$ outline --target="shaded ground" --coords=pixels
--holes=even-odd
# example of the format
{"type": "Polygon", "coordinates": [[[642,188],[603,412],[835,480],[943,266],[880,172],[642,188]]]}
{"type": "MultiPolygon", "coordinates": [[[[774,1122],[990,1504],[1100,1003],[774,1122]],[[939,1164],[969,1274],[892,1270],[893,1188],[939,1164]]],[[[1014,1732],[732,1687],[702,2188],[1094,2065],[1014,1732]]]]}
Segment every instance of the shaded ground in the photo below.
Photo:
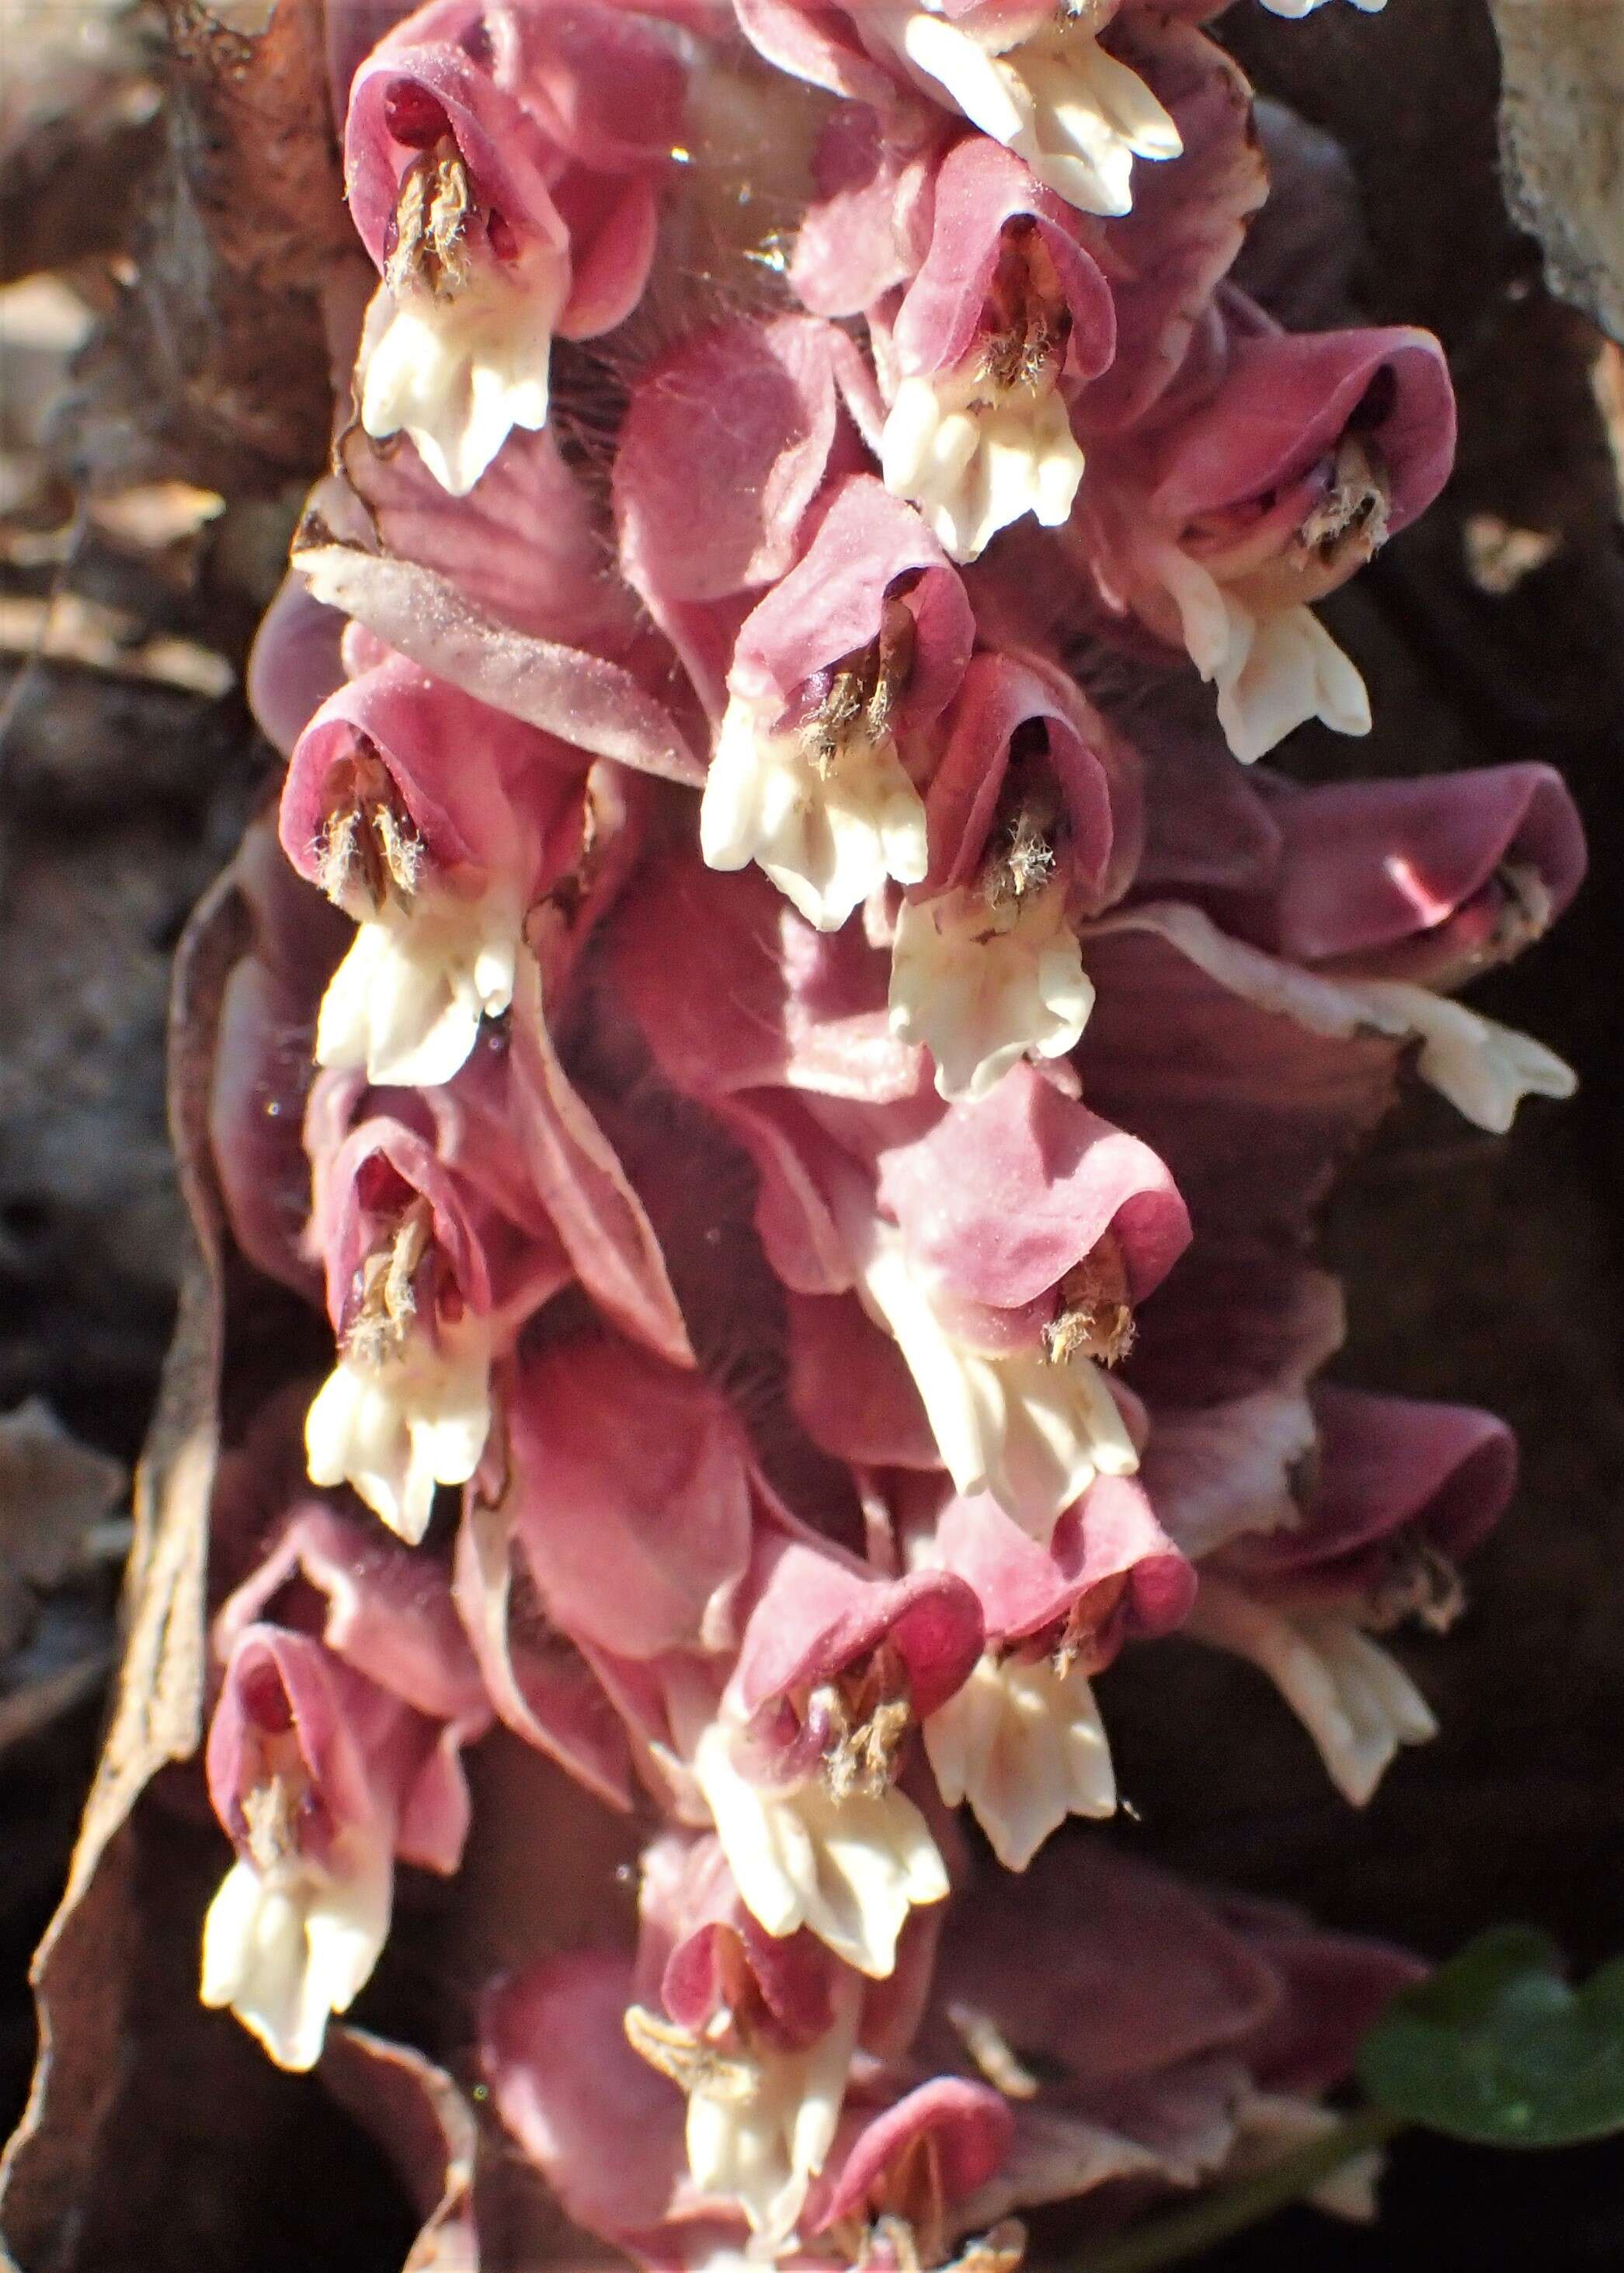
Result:
{"type": "MultiPolygon", "coordinates": [[[[1355,161],[1365,241],[1351,282],[1364,316],[1431,325],[1448,347],[1463,408],[1460,468],[1445,499],[1331,611],[1375,690],[1378,724],[1360,770],[1402,772],[1536,756],[1562,769],[1586,814],[1597,875],[1552,941],[1482,992],[1482,1006],[1560,1047],[1584,1077],[1575,1106],[1530,1108],[1509,1141],[1492,1142],[1417,1104],[1342,1189],[1327,1234],[1350,1288],[1349,1379],[1489,1404],[1515,1422],[1527,1463],[1517,1510],[1477,1565],[1470,1614],[1446,1644],[1419,1644],[1410,1660],[1441,1712],[1441,1739],[1402,1763],[1363,1818],[1334,1799],[1304,1739],[1244,1670],[1193,1650],[1124,1663],[1105,1684],[1122,1780],[1152,1849],[1194,1872],[1303,1897],[1330,1922],[1395,1932],[1440,1954],[1492,1918],[1546,1923],[1584,1962],[1624,1946],[1624,1407],[1618,1334],[1624,1064],[1616,1009],[1624,920],[1611,880],[1624,858],[1624,554],[1615,468],[1593,387],[1599,341],[1541,289],[1536,250],[1505,221],[1495,167],[1493,40],[1479,0],[1397,0],[1379,18],[1331,7],[1296,25],[1237,9],[1225,34],[1263,87],[1333,131],[1355,161]],[[1504,531],[1557,538],[1549,559],[1498,593],[1480,581],[1517,553],[1504,531]]],[[[237,454],[248,474],[216,517],[187,526],[184,507],[77,518],[56,469],[107,440],[94,411],[49,450],[33,411],[61,373],[63,309],[25,311],[19,346],[2,298],[0,604],[0,1408],[37,1391],[88,1441],[127,1459],[137,1447],[173,1311],[178,1217],[164,1152],[160,1048],[169,948],[269,771],[229,676],[267,592],[304,469],[298,424],[237,454]],[[53,593],[49,659],[31,659],[53,593]]],[[[78,2262],[97,2273],[318,2265],[335,2230],[355,2273],[398,2265],[410,2226],[371,2150],[311,2092],[271,2074],[230,2023],[192,2011],[195,1921],[180,1917],[147,1956],[139,2009],[184,2014],[144,2129],[96,2191],[78,2262]]],[[[1339,2234],[1304,2212],[1210,2261],[1236,2268],[1546,2267],[1555,2273],[1624,2263],[1624,2177],[1615,2149],[1522,2161],[1402,2147],[1380,2237],[1339,2234]]],[[[0,2096],[8,2119],[24,2093],[33,2029],[21,1970],[59,1886],[97,1729],[88,1707],[0,1759],[0,2096]]],[[[94,216],[49,240],[82,307],[102,309],[113,290],[103,256],[132,232],[153,138],[149,112],[130,97],[107,111],[94,216]]],[[[183,1819],[144,1831],[137,1868],[184,1878],[189,1832],[183,1819]]],[[[42,256],[12,206],[2,245],[17,273],[42,256]]],[[[1290,758],[1304,771],[1340,769],[1346,753],[1303,734],[1290,758]]],[[[7,116],[43,167],[64,130],[7,116]]],[[[233,462],[229,424],[191,465],[203,482],[233,462]]],[[[127,486],[144,494],[162,468],[132,466],[127,486]]]]}

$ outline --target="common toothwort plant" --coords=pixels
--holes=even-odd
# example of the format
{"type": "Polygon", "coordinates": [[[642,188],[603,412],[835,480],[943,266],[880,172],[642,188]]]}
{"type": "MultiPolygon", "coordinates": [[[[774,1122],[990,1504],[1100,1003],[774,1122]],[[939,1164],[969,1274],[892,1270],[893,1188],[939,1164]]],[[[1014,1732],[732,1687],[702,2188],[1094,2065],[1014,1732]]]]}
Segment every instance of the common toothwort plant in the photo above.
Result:
{"type": "MultiPolygon", "coordinates": [[[[335,1344],[327,1378],[261,1414],[219,1490],[210,1799],[235,1851],[207,1917],[201,1982],[288,2067],[310,2067],[380,1955],[399,1864],[452,1874],[479,1822],[461,1759],[497,1721],[645,1832],[635,1924],[593,1882],[590,1934],[479,1959],[477,2056],[492,2110],[578,2224],[649,2266],[1012,2273],[1027,2208],[1067,2202],[1082,2232],[1314,2135],[1368,2017],[1413,1965],[1281,1911],[1187,1891],[1095,1827],[1116,1810],[1106,1669],[1177,1628],[1270,1677],[1355,1805],[1434,1719],[1387,1637],[1408,1618],[1441,1631],[1461,1605],[1459,1564],[1510,1498],[1515,1452],[1492,1417],[1322,1382],[1342,1320],[1311,1236],[1331,1175],[1414,1071],[1484,1129],[1572,1084],[1555,1056],[1454,1001],[1453,989],[1538,936],[1576,888],[1584,852],[1560,782],[1539,766],[1306,789],[1252,764],[1307,719],[1365,732],[1366,689],[1312,610],[1438,493],[1453,452],[1453,398],[1438,343],[1406,329],[1295,334],[1227,274],[1266,186],[1244,79],[1189,7],[1058,0],[433,0],[413,14],[328,0],[335,57],[377,41],[338,87],[350,212],[380,280],[364,316],[335,285],[331,325],[354,376],[252,679],[266,730],[288,754],[277,869],[259,842],[241,872],[252,936],[227,991],[212,1127],[222,1189],[243,1252],[325,1309],[335,1344]]],[[[568,1877],[579,1827],[550,1783],[516,1830],[536,1869],[568,1877]]]]}

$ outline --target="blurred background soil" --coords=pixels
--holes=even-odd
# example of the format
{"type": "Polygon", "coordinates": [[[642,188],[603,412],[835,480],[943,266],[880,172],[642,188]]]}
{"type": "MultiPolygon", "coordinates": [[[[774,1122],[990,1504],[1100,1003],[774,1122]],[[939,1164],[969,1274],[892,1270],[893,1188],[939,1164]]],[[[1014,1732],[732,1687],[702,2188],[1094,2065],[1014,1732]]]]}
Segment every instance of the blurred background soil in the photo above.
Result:
{"type": "MultiPolygon", "coordinates": [[[[1469,1615],[1409,1656],[1444,1726],[1357,1817],[1334,1797],[1300,1732],[1246,1670],[1190,1647],[1127,1659],[1102,1684],[1122,1780],[1147,1848],[1194,1873],[1303,1899],[1330,1923],[1389,1933],[1440,1954],[1492,1920],[1541,1922],[1586,1966],[1624,1944],[1624,1393],[1620,1367],[1624,898],[1624,362],[1585,317],[1546,292],[1538,245],[1507,219],[1496,133],[1500,56],[1484,0],[1394,0],[1375,18],[1333,5],[1297,24],[1239,5],[1222,31],[1263,90],[1335,139],[1323,154],[1347,219],[1320,321],[1418,322],[1444,339],[1462,401],[1460,465],[1444,499],[1327,612],[1373,686],[1377,725],[1357,769],[1395,774],[1537,757],[1561,769],[1586,815],[1593,878],[1551,940],[1473,999],[1562,1050],[1583,1076],[1575,1105],[1529,1106],[1510,1139],[1492,1141],[1415,1099],[1343,1185],[1327,1222],[1329,1257],[1348,1279],[1352,1335],[1336,1369],[1350,1381],[1487,1404],[1512,1419],[1525,1452],[1517,1506],[1473,1569],[1469,1615]]],[[[122,1485],[152,1407],[187,1243],[165,1136],[162,1039],[171,949],[274,771],[241,697],[245,649],[326,439],[322,355],[309,282],[334,246],[271,173],[262,233],[221,246],[220,214],[244,200],[216,95],[237,37],[181,0],[163,18],[110,5],[0,2],[0,1413],[44,1400],[0,1431],[0,2132],[23,2107],[35,2034],[25,1968],[59,1893],[97,1743],[112,1639],[122,1485]]],[[[60,2262],[102,2273],[397,2267],[414,2226],[372,2149],[314,2089],[274,2074],[228,2021],[193,2011],[194,1919],[183,1916],[139,1951],[136,2022],[162,2016],[169,2057],[145,2074],[139,2131],[121,2127],[60,2262]]],[[[1348,2232],[1302,2211],[1210,2259],[1214,2267],[1573,2272],[1624,2265],[1624,2158],[1614,2147],[1527,2160],[1401,2144],[1379,2233],[1348,2232]]],[[[280,130],[312,94],[294,75],[248,124],[256,163],[274,169],[280,130]]],[[[181,1822],[147,1829],[134,1867],[160,1887],[192,1835],[181,1822]]],[[[1350,752],[1307,731],[1285,755],[1306,776],[1344,770],[1350,752]]],[[[331,208],[331,179],[300,176],[297,191],[331,208]]]]}

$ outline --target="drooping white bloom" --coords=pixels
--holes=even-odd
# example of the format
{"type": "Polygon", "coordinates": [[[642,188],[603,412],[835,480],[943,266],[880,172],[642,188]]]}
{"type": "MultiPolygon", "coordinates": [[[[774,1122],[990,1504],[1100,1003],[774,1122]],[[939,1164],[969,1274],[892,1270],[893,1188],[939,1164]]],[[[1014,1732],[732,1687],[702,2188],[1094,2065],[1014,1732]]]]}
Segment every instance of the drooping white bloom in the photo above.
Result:
{"type": "Polygon", "coordinates": [[[692,1768],[742,1901],[766,1932],[781,1939],[804,1925],[849,1966],[872,1978],[885,1978],[894,1969],[897,1940],[911,1908],[944,1900],[949,1890],[945,1867],[919,1808],[892,1785],[875,1792],[859,1788],[838,1797],[821,1771],[792,1789],[763,1789],[741,1773],[732,1756],[735,1732],[720,1719],[705,1729],[695,1748],[692,1768]]]}
{"type": "Polygon", "coordinates": [[[394,1871],[390,1842],[380,1828],[373,1837],[352,1830],[325,1867],[293,1852],[275,1859],[262,1872],[241,1859],[228,1872],[207,1913],[203,1938],[200,1996],[208,2007],[229,2007],[282,2067],[308,2071],[320,2056],[328,2015],[344,2012],[370,1977],[388,1934],[394,1871]]]}
{"type": "Polygon", "coordinates": [[[831,1982],[831,2024],[814,2043],[796,2050],[763,2041],[726,2008],[698,2038],[635,2007],[627,2015],[627,2035],[640,2055],[678,2083],[687,2096],[686,2142],[690,2174],[701,2192],[733,2200],[743,2209],[755,2238],[748,2253],[752,2261],[779,2250],[791,2239],[811,2180],[821,2172],[834,2139],[855,2046],[861,2005],[861,1984],[848,1972],[831,1982]]]}
{"type": "Polygon", "coordinates": [[[1456,1002],[1418,986],[1397,981],[1353,981],[1350,987],[1387,1020],[1401,1021],[1422,1039],[1416,1069],[1473,1124],[1499,1135],[1511,1129],[1520,1100],[1530,1094],[1561,1099],[1573,1095],[1577,1082],[1572,1069],[1552,1051],[1530,1037],[1485,1018],[1456,1002]]]}
{"type": "Polygon", "coordinates": [[[1307,719],[1318,718],[1334,731],[1360,737],[1369,732],[1372,722],[1368,696],[1360,673],[1304,603],[1254,604],[1217,581],[1202,563],[1171,547],[1159,565],[1179,611],[1185,646],[1200,675],[1217,690],[1217,714],[1232,753],[1244,763],[1254,762],[1307,719]]]}
{"type": "Polygon", "coordinates": [[[1004,387],[973,368],[906,378],[900,381],[883,430],[880,457],[886,488],[916,506],[949,556],[962,564],[975,560],[999,529],[1030,514],[1044,527],[1062,527],[1069,518],[1084,469],[1084,455],[1073,435],[1065,401],[1052,381],[1004,387]]]}
{"type": "Polygon", "coordinates": [[[483,1017],[499,1016],[511,1004],[522,917],[516,899],[509,892],[492,890],[464,899],[442,890],[406,904],[390,898],[359,923],[352,946],[329,983],[318,1016],[315,1056],[323,1067],[363,1069],[372,1083],[432,1088],[449,1081],[473,1049],[483,1017]]]}
{"type": "Polygon", "coordinates": [[[870,1311],[895,1338],[917,1386],[942,1457],[960,1494],[989,1491],[1029,1535],[1046,1542],[1058,1518],[1100,1474],[1124,1475],[1136,1471],[1139,1459],[1101,1369],[1080,1354],[1056,1362],[1037,1349],[985,1354],[956,1339],[943,1328],[896,1235],[881,1225],[862,1268],[859,1291],[870,1311]]]}
{"type": "Polygon", "coordinates": [[[1496,1134],[1509,1129],[1522,1098],[1532,1094],[1565,1099],[1576,1086],[1573,1069],[1543,1045],[1427,988],[1407,982],[1344,978],[1277,958],[1222,933],[1204,912],[1186,904],[1162,903],[1114,913],[1087,926],[1094,938],[1119,930],[1147,930],[1159,934],[1223,987],[1269,1011],[1292,1019],[1310,1031],[1339,1037],[1371,1032],[1419,1045],[1416,1069],[1470,1121],[1496,1134]]]}
{"type": "Polygon", "coordinates": [[[903,768],[893,739],[853,731],[828,750],[797,731],[774,731],[768,723],[772,705],[735,695],[727,706],[705,784],[700,814],[701,848],[707,865],[716,870],[736,870],[755,860],[808,922],[823,932],[838,929],[874,889],[890,878],[905,884],[922,881],[929,861],[924,803],[903,768]]]}
{"type": "Polygon", "coordinates": [[[871,27],[934,88],[940,88],[971,123],[1024,160],[1037,178],[1065,201],[1087,213],[1118,216],[1131,210],[1133,160],[1165,161],[1178,156],[1184,146],[1173,119],[1137,75],[1103,49],[1085,22],[1052,14],[1023,36],[976,32],[929,9],[876,11],[871,27]]]}
{"type": "Polygon", "coordinates": [[[708,2096],[701,2088],[689,2097],[686,2135],[690,2172],[700,2189],[738,2200],[753,2230],[771,2247],[790,2239],[811,2181],[823,2169],[837,2128],[856,2034],[859,2002],[853,1983],[830,2031],[800,2053],[760,2050],[752,2059],[754,2076],[744,2096],[708,2096]]]}
{"type": "Polygon", "coordinates": [[[901,906],[894,938],[889,1003],[891,1030],[902,1039],[928,1047],[936,1063],[936,1090],[947,1101],[980,1099],[1028,1053],[1042,1057],[1063,1056],[1077,1045],[1093,1007],[1095,990],[1084,972],[1078,939],[1065,919],[1064,887],[1056,883],[1037,892],[1009,896],[995,905],[980,888],[966,887],[901,906]]]}
{"type": "Polygon", "coordinates": [[[1361,1806],[1370,1799],[1400,1747],[1426,1742],[1437,1734],[1437,1722],[1421,1693],[1395,1659],[1342,1611],[1289,1612],[1259,1602],[1223,1581],[1204,1577],[1186,1633],[1245,1658],[1268,1675],[1312,1737],[1333,1782],[1351,1804],[1361,1806]]]}
{"type": "Polygon", "coordinates": [[[380,440],[404,430],[435,480],[453,497],[470,491],[515,427],[536,431],[547,424],[551,339],[569,285],[568,262],[560,253],[540,249],[509,272],[482,260],[453,291],[403,281],[397,290],[381,286],[369,311],[358,364],[359,416],[365,433],[380,440]]]}
{"type": "Polygon", "coordinates": [[[310,1406],[304,1428],[308,1469],[312,1481],[325,1489],[348,1483],[386,1524],[410,1545],[419,1542],[427,1528],[436,1484],[460,1485],[474,1475],[490,1429],[490,1337],[484,1326],[470,1318],[437,1334],[410,1330],[394,1345],[374,1351],[348,1345],[310,1406]]]}
{"type": "MultiPolygon", "coordinates": [[[[1341,2129],[1344,2118],[1334,2110],[1296,2094],[1248,2090],[1236,2111],[1236,2138],[1223,2168],[1226,2179],[1238,2179],[1268,2168],[1295,2150],[1341,2129]]],[[[1376,2187],[1386,2161],[1380,2149],[1373,2148],[1341,2164],[1305,2198],[1329,2215],[1365,2224],[1377,2216],[1376,2187]]]]}
{"type": "Polygon", "coordinates": [[[985,1651],[966,1684],[923,1722],[923,1740],[943,1799],[951,1806],[967,1800],[1002,1864],[1011,1871],[1024,1871],[1052,1832],[1071,1814],[1102,1819],[1116,1812],[1116,1786],[1109,1745],[1091,1684],[1079,1663],[1059,1668],[1049,1655],[1029,1660],[985,1651]]]}
{"type": "MultiPolygon", "coordinates": [[[[1263,4],[1269,11],[1283,18],[1301,19],[1325,4],[1325,0],[1263,0],[1263,4]]],[[[1385,0],[1352,0],[1352,4],[1365,12],[1380,12],[1385,5],[1385,0]]]]}

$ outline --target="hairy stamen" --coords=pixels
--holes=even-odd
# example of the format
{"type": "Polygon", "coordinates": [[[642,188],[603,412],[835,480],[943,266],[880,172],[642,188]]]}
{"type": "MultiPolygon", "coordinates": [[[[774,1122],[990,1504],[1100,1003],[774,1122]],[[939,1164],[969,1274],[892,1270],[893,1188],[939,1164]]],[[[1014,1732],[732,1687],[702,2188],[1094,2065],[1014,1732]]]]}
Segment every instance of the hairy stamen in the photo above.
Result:
{"type": "Polygon", "coordinates": [[[301,1767],[276,1768],[265,1781],[245,1794],[240,1804],[250,1861],[263,1879],[297,1857],[301,1849],[296,1825],[309,1786],[301,1767]]]}
{"type": "Polygon", "coordinates": [[[811,1692],[807,1714],[818,1715],[830,1730],[823,1754],[823,1770],[833,1797],[841,1801],[858,1792],[876,1797],[891,1787],[911,1720],[905,1667],[893,1644],[883,1642],[864,1662],[811,1692]]]}
{"type": "Polygon", "coordinates": [[[1542,937],[1553,920],[1553,897],[1542,874],[1530,864],[1505,861],[1496,869],[1494,881],[1505,897],[1494,939],[1497,955],[1507,959],[1542,937]]]}
{"type": "Polygon", "coordinates": [[[981,371],[996,394],[1048,392],[1060,375],[1073,319],[1053,260],[1031,216],[1020,216],[1005,224],[997,266],[989,290],[984,314],[989,330],[981,351],[981,371]]]}
{"type": "Polygon", "coordinates": [[[390,900],[409,907],[420,880],[426,851],[388,770],[374,746],[360,736],[352,756],[335,761],[324,789],[324,814],[317,846],[317,881],[327,897],[342,907],[358,893],[374,915],[390,900]]]}
{"type": "Polygon", "coordinates": [[[1054,875],[1064,825],[1064,802],[1051,769],[1047,727],[1040,718],[1023,722],[1011,739],[1009,761],[989,836],[980,880],[981,893],[995,912],[1012,909],[1045,889],[1054,875]]]}
{"type": "Polygon", "coordinates": [[[1120,1362],[1132,1347],[1135,1327],[1122,1247],[1116,1234],[1108,1231],[1091,1252],[1064,1276],[1057,1292],[1056,1317],[1043,1331],[1044,1355],[1051,1364],[1061,1365],[1081,1354],[1111,1366],[1120,1362]]]}
{"type": "Polygon", "coordinates": [[[914,615],[898,597],[885,600],[879,634],[869,645],[836,661],[826,693],[799,729],[806,752],[818,772],[827,775],[846,748],[855,744],[872,749],[891,739],[896,707],[913,669],[916,629],[914,615]]]}
{"type": "Polygon", "coordinates": [[[699,2091],[708,2099],[735,2104],[745,2104],[756,2094],[757,2071],[749,2060],[733,2056],[636,2004],[627,2009],[622,2021],[627,2039],[638,2056],[689,2096],[699,2091]]]}
{"type": "Polygon", "coordinates": [[[1006,2097],[1022,2101],[1032,2099],[1040,2089],[1039,2081],[1024,2065],[989,2014],[962,2002],[951,2002],[945,2015],[982,2075],[1006,2097]]]}
{"type": "Polygon", "coordinates": [[[450,297],[465,289],[473,275],[469,232],[476,206],[464,162],[454,138],[448,135],[410,162],[402,180],[395,209],[395,243],[386,266],[386,283],[397,295],[412,289],[425,289],[437,297],[450,297]]]}
{"type": "Polygon", "coordinates": [[[1432,1632],[1444,1633],[1453,1625],[1465,1606],[1465,1589],[1460,1573],[1450,1559],[1423,1539],[1402,1536],[1394,1543],[1389,1567],[1377,1586],[1369,1615],[1369,1624],[1381,1631],[1413,1617],[1432,1632]]]}
{"type": "Polygon", "coordinates": [[[411,1200],[388,1242],[367,1257],[362,1267],[360,1300],[345,1335],[346,1350],[360,1362],[376,1367],[402,1354],[418,1309],[417,1275],[432,1242],[432,1206],[420,1195],[411,1200]]]}
{"type": "Polygon", "coordinates": [[[880,2178],[872,2193],[875,2239],[889,2243],[901,2273],[923,2273],[923,2269],[939,2265],[946,2252],[946,2195],[938,2138],[932,2131],[911,2140],[880,2178]]]}
{"type": "Polygon", "coordinates": [[[1330,566],[1344,549],[1357,548],[1366,559],[1376,551],[1386,539],[1390,495],[1389,485],[1373,443],[1351,431],[1344,435],[1335,454],[1327,491],[1300,526],[1296,541],[1302,552],[1330,566]]]}
{"type": "Polygon", "coordinates": [[[1048,884],[1056,866],[1056,851],[1033,814],[1023,810],[1019,813],[990,853],[983,874],[982,889],[989,904],[996,909],[1019,902],[1048,884]]]}
{"type": "Polygon", "coordinates": [[[1047,1654],[1056,1677],[1064,1680],[1080,1659],[1086,1675],[1102,1670],[1114,1653],[1109,1639],[1112,1623],[1128,1591],[1127,1574],[1119,1574],[1099,1582],[1075,1599],[1064,1617],[1052,1630],[1047,1654]]]}

